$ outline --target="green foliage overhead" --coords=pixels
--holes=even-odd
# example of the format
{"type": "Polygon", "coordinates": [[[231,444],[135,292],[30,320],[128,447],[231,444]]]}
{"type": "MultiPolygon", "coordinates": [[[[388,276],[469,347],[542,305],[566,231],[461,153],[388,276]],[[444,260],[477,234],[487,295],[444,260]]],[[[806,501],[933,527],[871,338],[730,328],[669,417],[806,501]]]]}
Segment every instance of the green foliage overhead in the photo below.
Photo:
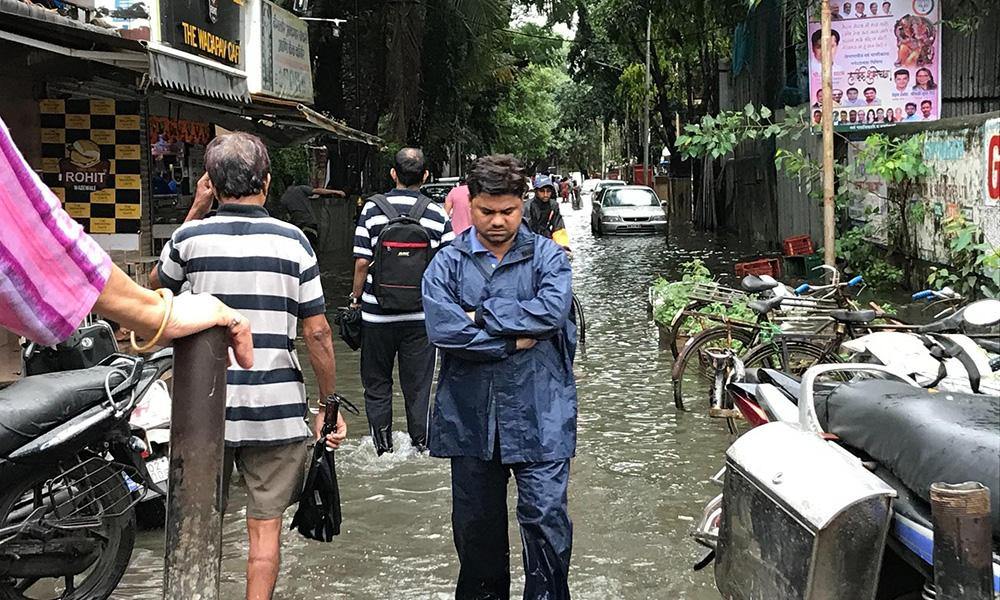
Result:
{"type": "Polygon", "coordinates": [[[556,101],[556,91],[561,82],[568,77],[558,69],[530,64],[516,79],[507,94],[498,106],[495,119],[498,134],[494,149],[499,152],[514,154],[528,161],[537,160],[547,156],[553,141],[553,132],[559,119],[559,111],[556,101]]]}

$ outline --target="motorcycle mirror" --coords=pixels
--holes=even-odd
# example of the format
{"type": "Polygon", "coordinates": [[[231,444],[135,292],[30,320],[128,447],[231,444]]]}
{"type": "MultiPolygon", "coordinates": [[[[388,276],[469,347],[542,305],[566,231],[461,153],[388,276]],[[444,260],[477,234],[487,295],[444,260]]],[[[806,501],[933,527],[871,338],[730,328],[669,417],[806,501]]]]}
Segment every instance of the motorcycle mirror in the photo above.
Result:
{"type": "Polygon", "coordinates": [[[1000,323],[1000,300],[992,299],[983,299],[970,304],[962,311],[962,317],[966,323],[977,326],[991,326],[1000,323]]]}

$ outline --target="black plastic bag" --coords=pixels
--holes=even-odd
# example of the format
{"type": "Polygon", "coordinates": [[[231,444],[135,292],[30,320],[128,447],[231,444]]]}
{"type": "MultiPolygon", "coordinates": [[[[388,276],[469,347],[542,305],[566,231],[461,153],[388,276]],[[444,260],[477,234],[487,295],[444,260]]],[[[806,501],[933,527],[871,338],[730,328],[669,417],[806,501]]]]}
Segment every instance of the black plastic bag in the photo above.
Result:
{"type": "Polygon", "coordinates": [[[338,325],[340,338],[353,350],[358,350],[361,346],[361,340],[362,316],[360,307],[349,307],[345,308],[341,308],[335,318],[335,323],[338,325]]]}
{"type": "Polygon", "coordinates": [[[358,414],[358,409],[346,399],[334,393],[327,401],[322,432],[323,439],[319,440],[314,447],[307,476],[291,526],[306,538],[324,542],[331,542],[333,537],[340,534],[342,521],[341,501],[336,471],[335,452],[326,448],[325,437],[336,429],[339,410],[341,406],[353,414],[358,414]]]}

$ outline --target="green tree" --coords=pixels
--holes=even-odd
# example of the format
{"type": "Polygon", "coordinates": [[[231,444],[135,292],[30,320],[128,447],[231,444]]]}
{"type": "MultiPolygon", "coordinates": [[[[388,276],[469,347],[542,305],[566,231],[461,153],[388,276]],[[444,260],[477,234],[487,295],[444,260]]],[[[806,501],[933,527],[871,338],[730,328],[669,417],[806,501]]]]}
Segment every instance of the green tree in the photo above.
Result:
{"type": "Polygon", "coordinates": [[[531,163],[536,163],[547,157],[554,139],[553,132],[559,119],[559,112],[555,97],[557,88],[566,75],[554,68],[535,65],[530,65],[517,76],[508,93],[498,105],[495,120],[498,135],[494,149],[499,152],[514,154],[531,163]]]}

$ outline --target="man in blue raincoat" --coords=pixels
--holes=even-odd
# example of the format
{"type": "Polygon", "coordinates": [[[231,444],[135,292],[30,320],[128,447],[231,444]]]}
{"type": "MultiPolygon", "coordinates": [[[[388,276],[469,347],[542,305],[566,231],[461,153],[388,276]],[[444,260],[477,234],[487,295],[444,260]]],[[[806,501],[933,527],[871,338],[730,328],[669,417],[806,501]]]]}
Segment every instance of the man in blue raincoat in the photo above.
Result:
{"type": "Polygon", "coordinates": [[[577,333],[569,317],[572,302],[571,269],[563,248],[551,240],[536,234],[521,222],[526,181],[521,164],[511,156],[489,156],[479,159],[468,177],[473,226],[436,255],[423,277],[423,303],[429,340],[442,350],[438,388],[430,425],[430,454],[451,459],[454,539],[461,566],[456,591],[457,600],[507,599],[511,595],[506,484],[513,473],[518,491],[517,516],[521,530],[525,576],[524,599],[568,600],[568,577],[573,531],[567,509],[568,468],[576,446],[577,402],[572,365],[577,333]]]}

